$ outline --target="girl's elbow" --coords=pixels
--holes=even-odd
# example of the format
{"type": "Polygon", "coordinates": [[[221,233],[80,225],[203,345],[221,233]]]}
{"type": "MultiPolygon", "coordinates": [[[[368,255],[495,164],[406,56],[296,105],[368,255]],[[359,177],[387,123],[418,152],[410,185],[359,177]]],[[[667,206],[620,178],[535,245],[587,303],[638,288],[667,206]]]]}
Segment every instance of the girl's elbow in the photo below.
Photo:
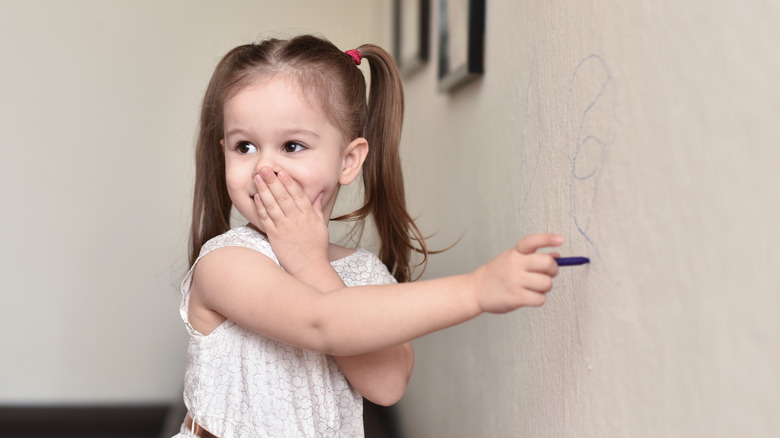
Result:
{"type": "Polygon", "coordinates": [[[390,373],[386,377],[384,383],[377,392],[376,400],[370,400],[374,403],[383,406],[390,406],[400,401],[406,391],[414,369],[414,352],[411,343],[406,342],[402,347],[404,360],[402,362],[404,365],[397,368],[395,372],[390,373]]]}
{"type": "Polygon", "coordinates": [[[393,379],[393,382],[385,385],[380,389],[374,391],[370,394],[362,395],[368,400],[377,405],[387,407],[391,406],[399,402],[405,393],[408,385],[408,379],[393,379]]]}
{"type": "Polygon", "coordinates": [[[401,400],[407,389],[410,380],[413,364],[407,368],[386,375],[380,384],[373,387],[370,394],[363,396],[373,403],[382,406],[390,406],[395,404],[401,400]]]}

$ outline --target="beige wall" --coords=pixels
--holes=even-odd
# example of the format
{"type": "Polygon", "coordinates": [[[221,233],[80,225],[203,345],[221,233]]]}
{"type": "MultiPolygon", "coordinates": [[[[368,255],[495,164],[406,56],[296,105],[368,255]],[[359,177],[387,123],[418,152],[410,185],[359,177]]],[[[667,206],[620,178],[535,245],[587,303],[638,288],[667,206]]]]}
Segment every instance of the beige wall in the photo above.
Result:
{"type": "MultiPolygon", "coordinates": [[[[775,313],[780,307],[778,201],[780,78],[780,9],[771,1],[622,2],[529,1],[488,3],[484,79],[449,96],[436,93],[435,61],[407,80],[407,109],[403,151],[411,209],[435,248],[464,237],[454,249],[433,258],[427,277],[471,270],[528,232],[557,231],[567,236],[564,254],[591,256],[591,266],[564,269],[546,307],[503,316],[487,316],[416,342],[417,370],[401,406],[403,429],[412,437],[773,436],[780,428],[775,411],[780,402],[780,330],[775,313]]],[[[366,41],[389,44],[388,2],[231,2],[228,8],[212,2],[1,2],[0,25],[0,167],[3,213],[1,264],[3,283],[1,404],[103,401],[167,401],[177,398],[183,366],[184,333],[177,316],[177,285],[183,272],[197,107],[214,63],[229,47],[267,35],[322,32],[344,48],[366,41]]]]}
{"type": "Polygon", "coordinates": [[[545,307],[499,317],[489,316],[416,342],[417,368],[402,406],[405,429],[414,437],[695,437],[774,436],[780,431],[780,322],[779,238],[780,96],[780,8],[776,1],[650,1],[644,2],[549,0],[487,3],[486,72],[482,81],[449,96],[435,93],[435,63],[407,81],[408,106],[404,151],[413,214],[420,214],[423,233],[438,232],[431,243],[441,248],[465,233],[456,248],[432,260],[430,276],[474,268],[526,232],[559,231],[569,239],[562,253],[592,257],[591,266],[563,269],[545,307]]]}
{"type": "Polygon", "coordinates": [[[323,34],[345,49],[367,41],[386,44],[391,25],[380,18],[388,5],[374,2],[266,1],[16,1],[0,0],[0,186],[2,206],[0,277],[2,281],[0,404],[27,403],[138,402],[169,401],[179,396],[184,363],[185,333],[178,317],[178,284],[186,268],[186,247],[193,167],[193,145],[199,104],[215,62],[231,47],[263,37],[313,32],[323,34]]]}

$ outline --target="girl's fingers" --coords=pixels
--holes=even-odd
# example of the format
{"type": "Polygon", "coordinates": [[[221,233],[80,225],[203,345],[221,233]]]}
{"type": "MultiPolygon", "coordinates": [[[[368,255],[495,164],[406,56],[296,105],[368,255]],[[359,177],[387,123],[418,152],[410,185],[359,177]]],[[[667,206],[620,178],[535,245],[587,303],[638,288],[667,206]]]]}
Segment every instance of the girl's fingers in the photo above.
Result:
{"type": "Polygon", "coordinates": [[[563,237],[556,234],[534,234],[527,236],[520,240],[515,247],[517,251],[523,254],[530,254],[535,252],[539,249],[546,247],[555,247],[563,244],[563,237]]]}
{"type": "Polygon", "coordinates": [[[306,209],[311,207],[312,203],[311,202],[303,191],[300,185],[294,180],[284,171],[280,171],[277,176],[288,193],[292,203],[289,207],[290,211],[294,211],[292,207],[294,206],[299,211],[306,211],[306,209]]]}
{"type": "Polygon", "coordinates": [[[559,268],[559,264],[555,261],[556,253],[550,254],[537,253],[535,254],[526,255],[526,270],[530,272],[534,272],[551,276],[557,275],[559,268]]]}
{"type": "Polygon", "coordinates": [[[256,177],[256,183],[259,192],[261,188],[257,181],[259,177],[271,196],[262,198],[268,210],[272,212],[278,206],[280,215],[289,216],[297,215],[311,208],[312,204],[298,183],[294,180],[286,172],[281,171],[277,174],[273,172],[270,168],[262,168],[258,177],[256,177]]]}
{"type": "Polygon", "coordinates": [[[546,294],[529,292],[524,298],[524,306],[531,307],[539,307],[545,304],[547,298],[546,294]]]}
{"type": "Polygon", "coordinates": [[[260,175],[255,175],[255,184],[257,189],[257,193],[255,196],[255,203],[262,220],[264,215],[272,221],[278,220],[284,217],[284,213],[278,203],[276,198],[269,187],[260,175]]]}
{"type": "Polygon", "coordinates": [[[273,172],[270,168],[265,167],[260,169],[259,175],[265,185],[272,196],[273,200],[263,198],[267,209],[271,212],[274,204],[280,208],[282,214],[292,214],[297,210],[297,206],[290,193],[287,186],[282,182],[277,174],[273,172]]]}
{"type": "Polygon", "coordinates": [[[529,272],[524,278],[522,282],[524,289],[534,292],[539,293],[544,293],[548,292],[552,289],[553,285],[553,280],[551,276],[544,274],[539,273],[529,272]]]}
{"type": "Polygon", "coordinates": [[[324,214],[322,208],[322,203],[324,195],[324,193],[320,193],[312,205],[313,208],[318,218],[324,222],[326,222],[324,216],[324,214]]]}
{"type": "Polygon", "coordinates": [[[254,200],[259,217],[264,222],[270,219],[269,215],[264,206],[259,193],[253,196],[253,200],[254,200]]]}

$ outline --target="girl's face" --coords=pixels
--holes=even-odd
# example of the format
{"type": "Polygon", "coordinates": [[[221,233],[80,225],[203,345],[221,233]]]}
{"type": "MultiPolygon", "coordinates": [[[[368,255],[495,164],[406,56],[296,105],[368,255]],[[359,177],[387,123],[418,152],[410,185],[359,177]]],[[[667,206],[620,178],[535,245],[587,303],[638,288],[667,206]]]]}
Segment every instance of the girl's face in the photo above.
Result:
{"type": "Polygon", "coordinates": [[[302,95],[301,88],[293,78],[283,75],[276,75],[269,78],[260,78],[242,90],[224,103],[224,135],[222,143],[224,149],[226,168],[226,181],[230,198],[240,213],[251,223],[262,230],[253,198],[257,192],[254,177],[262,167],[268,167],[275,172],[286,171],[302,188],[309,200],[313,202],[320,193],[324,194],[322,202],[324,215],[330,217],[340,184],[349,184],[359,173],[365,154],[360,157],[355,170],[355,145],[368,151],[364,139],[356,139],[347,146],[341,134],[327,119],[320,109],[302,95]]]}

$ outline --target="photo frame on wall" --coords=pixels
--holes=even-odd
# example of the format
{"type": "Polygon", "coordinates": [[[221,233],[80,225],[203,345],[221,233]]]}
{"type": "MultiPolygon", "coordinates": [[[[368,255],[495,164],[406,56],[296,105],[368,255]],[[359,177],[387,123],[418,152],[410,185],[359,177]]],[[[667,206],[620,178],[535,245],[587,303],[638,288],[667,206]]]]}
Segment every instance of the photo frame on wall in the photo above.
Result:
{"type": "Polygon", "coordinates": [[[439,25],[438,29],[439,43],[438,76],[438,89],[442,92],[448,92],[456,89],[468,83],[481,76],[484,72],[485,0],[439,0],[439,25]]]}
{"type": "Polygon", "coordinates": [[[401,73],[406,76],[410,75],[422,68],[429,59],[429,44],[430,0],[394,0],[394,49],[393,53],[401,73]]]}

